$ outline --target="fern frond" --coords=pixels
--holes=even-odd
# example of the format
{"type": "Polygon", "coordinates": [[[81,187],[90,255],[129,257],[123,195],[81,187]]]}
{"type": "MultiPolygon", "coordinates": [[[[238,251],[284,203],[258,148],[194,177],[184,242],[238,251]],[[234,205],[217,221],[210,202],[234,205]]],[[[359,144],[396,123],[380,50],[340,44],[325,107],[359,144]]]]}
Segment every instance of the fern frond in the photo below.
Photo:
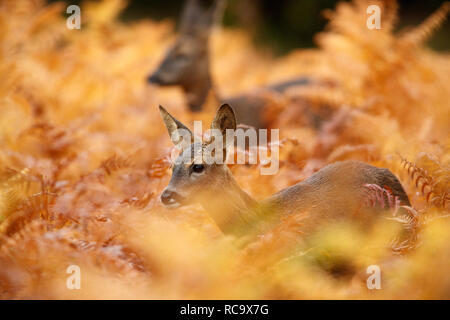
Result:
{"type": "Polygon", "coordinates": [[[31,182],[34,180],[29,168],[22,169],[20,172],[10,168],[7,168],[0,173],[0,223],[16,210],[23,200],[27,197],[30,187],[31,182]]]}
{"type": "Polygon", "coordinates": [[[423,22],[418,26],[403,35],[399,40],[410,45],[418,46],[430,38],[434,31],[440,27],[445,20],[450,9],[450,2],[446,2],[423,22]]]}
{"type": "Polygon", "coordinates": [[[395,26],[398,19],[398,4],[397,0],[384,0],[383,3],[383,8],[384,10],[382,14],[383,20],[383,29],[385,29],[389,31],[392,31],[395,26]]]}
{"type": "Polygon", "coordinates": [[[146,207],[149,203],[152,198],[153,198],[154,194],[152,193],[147,193],[140,197],[133,197],[125,199],[120,203],[124,204],[127,204],[141,209],[146,207]]]}
{"type": "Polygon", "coordinates": [[[154,177],[158,178],[162,177],[166,174],[168,169],[171,167],[171,163],[170,158],[169,156],[165,156],[160,158],[159,158],[152,162],[149,169],[148,168],[147,174],[150,178],[154,178],[154,177]]]}
{"type": "Polygon", "coordinates": [[[100,168],[104,170],[105,171],[107,175],[111,175],[114,172],[119,170],[128,168],[132,166],[132,161],[128,158],[120,157],[115,154],[114,155],[108,158],[101,163],[100,168]]]}
{"type": "MultiPolygon", "coordinates": [[[[447,204],[450,200],[450,195],[447,188],[449,182],[450,172],[447,168],[441,168],[433,171],[434,175],[430,174],[427,169],[420,167],[416,163],[409,161],[405,158],[401,157],[401,161],[403,166],[407,171],[411,178],[416,188],[419,188],[420,192],[425,197],[426,201],[438,207],[446,209],[447,204]]],[[[439,166],[441,165],[437,164],[435,165],[439,166]]]]}
{"type": "Polygon", "coordinates": [[[347,144],[340,146],[333,150],[328,157],[327,160],[328,163],[332,163],[336,161],[340,161],[348,159],[352,159],[361,158],[361,160],[370,161],[375,161],[380,159],[379,152],[373,144],[366,144],[352,145],[347,144]]]}
{"type": "Polygon", "coordinates": [[[358,105],[358,102],[354,99],[346,96],[342,90],[336,90],[336,89],[317,86],[310,86],[306,88],[297,88],[289,89],[286,93],[289,98],[293,100],[301,98],[311,103],[316,106],[324,104],[331,107],[335,108],[339,108],[343,105],[358,105]]]}

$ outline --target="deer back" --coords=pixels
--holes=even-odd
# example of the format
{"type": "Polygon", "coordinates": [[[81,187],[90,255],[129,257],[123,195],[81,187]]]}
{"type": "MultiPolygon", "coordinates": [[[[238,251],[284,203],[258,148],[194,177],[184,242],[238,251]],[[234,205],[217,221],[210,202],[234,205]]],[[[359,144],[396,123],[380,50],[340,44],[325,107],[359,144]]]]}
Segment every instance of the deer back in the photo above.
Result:
{"type": "Polygon", "coordinates": [[[409,200],[400,182],[388,169],[375,167],[368,164],[356,161],[343,161],[328,165],[307,179],[297,184],[282,190],[266,200],[265,204],[282,215],[303,212],[305,216],[305,229],[310,231],[320,226],[322,222],[331,223],[345,219],[350,219],[368,224],[379,215],[383,206],[389,208],[387,192],[391,193],[393,199],[397,199],[399,205],[410,205],[409,200]],[[387,198],[375,204],[367,203],[371,186],[376,185],[382,190],[389,190],[383,195],[387,198]]]}

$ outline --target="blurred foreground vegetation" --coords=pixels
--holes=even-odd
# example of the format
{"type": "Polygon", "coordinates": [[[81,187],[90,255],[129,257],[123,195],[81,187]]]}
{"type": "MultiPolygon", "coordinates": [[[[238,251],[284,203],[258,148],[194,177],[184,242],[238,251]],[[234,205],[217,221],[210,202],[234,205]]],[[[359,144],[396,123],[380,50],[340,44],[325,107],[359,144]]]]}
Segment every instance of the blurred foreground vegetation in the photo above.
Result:
{"type": "MultiPolygon", "coordinates": [[[[397,8],[394,2],[375,1],[383,8],[383,30],[369,31],[365,24],[367,1],[340,2],[328,16],[327,29],[315,35],[316,49],[293,50],[278,58],[259,50],[246,30],[225,28],[214,31],[211,47],[212,68],[217,88],[225,94],[238,94],[258,86],[299,75],[322,79],[331,85],[324,87],[293,88],[284,95],[268,95],[268,108],[274,128],[280,128],[280,170],[277,175],[261,177],[258,165],[230,167],[240,185],[254,197],[260,199],[304,179],[325,165],[340,160],[355,159],[390,169],[400,178],[412,202],[409,216],[396,216],[390,207],[385,209],[389,219],[382,218],[372,229],[364,232],[352,225],[332,225],[318,232],[305,247],[298,232],[302,212],[289,217],[244,248],[236,247],[236,240],[222,234],[200,206],[191,206],[169,211],[160,205],[158,197],[170,178],[170,154],[172,147],[156,107],[161,104],[189,125],[194,119],[211,120],[218,105],[208,105],[203,112],[194,115],[187,110],[185,98],[178,88],[160,88],[148,85],[144,80],[157,65],[176,36],[173,21],[142,19],[124,22],[118,18],[127,5],[119,0],[83,3],[82,30],[67,30],[64,12],[67,5],[57,2],[4,0],[0,7],[0,109],[0,297],[4,299],[37,298],[67,299],[128,298],[171,299],[225,298],[280,299],[341,298],[405,299],[450,298],[450,222],[449,218],[450,154],[449,120],[450,116],[450,56],[427,48],[426,42],[445,20],[450,6],[444,5],[429,19],[404,32],[396,32],[397,8]],[[298,101],[307,101],[310,110],[327,107],[330,116],[321,127],[308,125],[304,109],[298,107],[298,101]],[[382,270],[382,290],[368,290],[366,269],[369,265],[379,265],[382,270]],[[68,290],[66,268],[71,265],[81,266],[81,290],[68,290]],[[399,242],[396,235],[401,228],[410,229],[415,236],[406,243],[399,242]]],[[[302,42],[289,42],[281,51],[300,46],[302,42]]]]}

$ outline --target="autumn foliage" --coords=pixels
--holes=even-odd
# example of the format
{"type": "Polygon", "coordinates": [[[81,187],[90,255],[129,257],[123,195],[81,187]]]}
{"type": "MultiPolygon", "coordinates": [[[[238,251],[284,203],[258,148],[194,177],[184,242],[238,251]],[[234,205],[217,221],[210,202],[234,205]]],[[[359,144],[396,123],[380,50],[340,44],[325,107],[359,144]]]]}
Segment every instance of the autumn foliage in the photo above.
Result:
{"type": "MultiPolygon", "coordinates": [[[[209,103],[201,114],[187,111],[185,97],[179,88],[158,88],[144,82],[176,36],[173,22],[144,20],[125,24],[117,18],[126,3],[116,0],[83,3],[81,31],[66,29],[65,3],[24,0],[2,0],[0,6],[0,299],[81,299],[116,298],[159,299],[242,298],[258,299],[365,298],[412,299],[450,298],[450,102],[450,56],[446,53],[437,53],[426,47],[426,41],[445,19],[450,7],[447,2],[424,22],[405,31],[395,31],[398,8],[395,1],[369,1],[382,7],[382,30],[369,30],[366,26],[368,1],[340,2],[334,10],[325,13],[330,20],[328,27],[315,38],[319,49],[298,50],[278,59],[255,48],[243,30],[216,29],[211,40],[211,65],[216,88],[225,96],[247,92],[251,89],[299,75],[315,78],[319,84],[292,88],[282,95],[252,90],[253,94],[269,95],[268,115],[272,128],[280,128],[280,170],[276,175],[260,176],[258,165],[235,165],[230,168],[242,188],[258,200],[302,180],[329,163],[352,158],[390,169],[401,180],[413,205],[399,212],[394,201],[384,203],[389,216],[364,233],[353,225],[332,225],[314,235],[308,249],[297,245],[301,236],[296,230],[302,213],[287,218],[243,247],[236,238],[224,236],[204,210],[196,205],[169,211],[160,205],[159,196],[170,178],[170,154],[172,147],[156,107],[161,104],[185,123],[191,124],[194,119],[211,120],[217,105],[209,103]],[[379,264],[383,273],[382,290],[368,290],[366,267],[379,264]],[[78,265],[83,273],[81,290],[66,289],[67,266],[78,265]],[[404,227],[414,235],[405,240],[396,235],[404,227]]],[[[376,201],[377,193],[390,193],[368,186],[368,205],[376,201]]]]}

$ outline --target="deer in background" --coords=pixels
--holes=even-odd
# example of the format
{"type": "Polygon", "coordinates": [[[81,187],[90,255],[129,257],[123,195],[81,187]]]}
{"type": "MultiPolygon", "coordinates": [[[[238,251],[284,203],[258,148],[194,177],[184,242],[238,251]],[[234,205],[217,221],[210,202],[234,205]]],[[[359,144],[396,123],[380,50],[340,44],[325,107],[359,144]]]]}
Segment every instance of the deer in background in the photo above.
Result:
{"type": "MultiPolygon", "coordinates": [[[[213,26],[221,19],[225,4],[225,0],[217,0],[209,7],[205,5],[205,1],[195,0],[188,0],[183,10],[181,17],[180,35],[177,41],[168,52],[156,71],[147,78],[148,82],[162,86],[181,86],[186,95],[188,106],[191,111],[201,111],[209,93],[214,88],[210,70],[209,51],[209,39],[213,26]]],[[[216,100],[229,103],[234,106],[238,122],[258,128],[266,128],[267,124],[262,113],[267,102],[263,96],[245,94],[234,97],[219,97],[214,89],[216,100]]],[[[310,80],[304,77],[300,77],[265,87],[264,89],[272,92],[281,93],[290,87],[309,84],[310,80]]]]}
{"type": "MultiPolygon", "coordinates": [[[[194,142],[185,146],[175,163],[170,182],[161,195],[161,201],[167,208],[174,208],[193,203],[200,203],[215,221],[223,233],[240,237],[248,234],[248,230],[258,230],[260,226],[270,224],[283,216],[299,213],[304,215],[301,232],[306,235],[312,232],[322,225],[348,220],[368,227],[380,214],[382,207],[364,205],[366,197],[364,185],[374,185],[390,190],[393,196],[403,205],[410,205],[409,200],[400,182],[388,169],[375,167],[365,163],[354,161],[337,162],[326,166],[305,180],[299,183],[282,190],[268,198],[258,202],[240,188],[226,164],[212,163],[203,152],[209,143],[194,142]],[[194,161],[194,150],[202,150],[202,162],[194,161]]],[[[219,130],[225,138],[227,129],[236,130],[236,119],[233,109],[227,103],[219,108],[210,128],[219,130]]],[[[178,146],[181,140],[176,132],[181,129],[189,131],[187,127],[170,115],[164,108],[160,107],[160,112],[173,143],[178,146]]],[[[224,154],[230,146],[224,138],[224,154]]]]}

